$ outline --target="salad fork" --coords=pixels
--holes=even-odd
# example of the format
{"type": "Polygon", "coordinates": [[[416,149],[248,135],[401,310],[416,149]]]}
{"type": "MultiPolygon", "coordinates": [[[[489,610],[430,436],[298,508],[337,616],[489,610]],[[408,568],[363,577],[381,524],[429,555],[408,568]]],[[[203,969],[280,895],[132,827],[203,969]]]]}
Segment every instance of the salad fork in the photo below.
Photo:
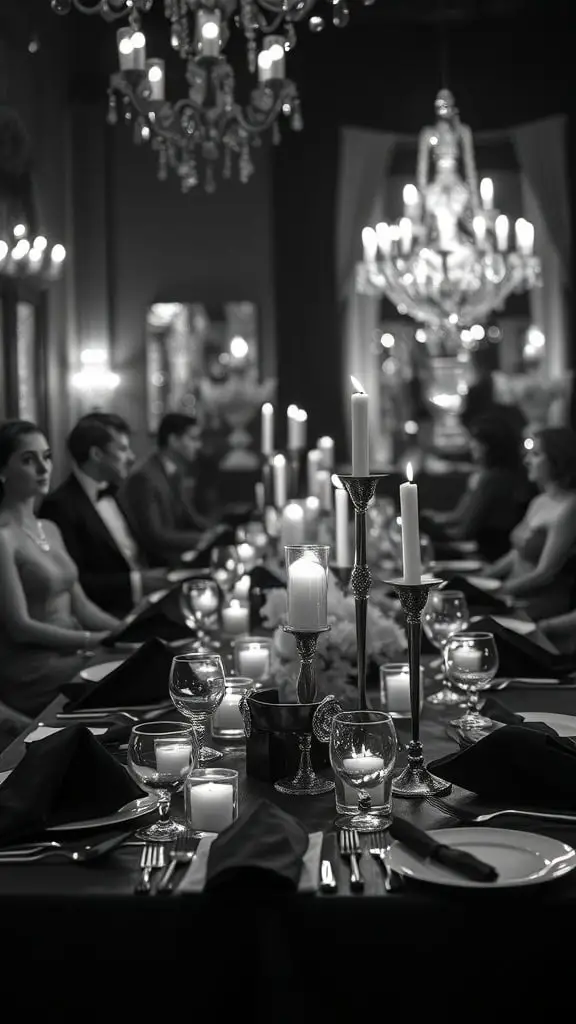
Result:
{"type": "Polygon", "coordinates": [[[350,867],[350,888],[354,891],[362,891],[364,887],[364,883],[359,866],[359,859],[362,853],[359,836],[357,830],[343,829],[339,834],[339,843],[341,856],[349,861],[350,867]]]}

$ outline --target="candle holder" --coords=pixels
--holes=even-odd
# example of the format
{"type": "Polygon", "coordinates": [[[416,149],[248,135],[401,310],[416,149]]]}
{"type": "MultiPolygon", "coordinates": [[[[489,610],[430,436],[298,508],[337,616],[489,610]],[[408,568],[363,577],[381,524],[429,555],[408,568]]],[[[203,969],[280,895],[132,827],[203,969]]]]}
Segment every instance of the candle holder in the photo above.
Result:
{"type": "Polygon", "coordinates": [[[299,704],[308,704],[314,702],[316,698],[316,691],[315,660],[318,636],[322,633],[330,631],[331,627],[328,625],[322,628],[309,630],[297,629],[285,624],[282,630],[294,636],[300,661],[300,669],[297,684],[297,695],[299,704]]]}
{"type": "Polygon", "coordinates": [[[339,478],[347,491],[354,508],[355,518],[355,541],[354,564],[349,581],[355,598],[357,647],[358,651],[358,710],[367,710],[366,676],[367,672],[366,657],[366,631],[368,598],[372,580],[371,574],[367,561],[367,529],[366,514],[370,503],[374,497],[378,481],[384,478],[386,474],[371,475],[363,477],[339,474],[339,478]]]}
{"type": "Polygon", "coordinates": [[[392,787],[393,795],[419,799],[434,795],[440,795],[450,792],[451,784],[429,772],[424,763],[423,746],[420,737],[421,687],[420,678],[421,618],[430,590],[441,585],[443,581],[432,577],[424,577],[419,584],[406,584],[403,579],[396,579],[385,582],[397,593],[405,617],[408,648],[408,657],[410,680],[410,701],[412,732],[412,737],[408,747],[408,764],[394,781],[392,787]]]}

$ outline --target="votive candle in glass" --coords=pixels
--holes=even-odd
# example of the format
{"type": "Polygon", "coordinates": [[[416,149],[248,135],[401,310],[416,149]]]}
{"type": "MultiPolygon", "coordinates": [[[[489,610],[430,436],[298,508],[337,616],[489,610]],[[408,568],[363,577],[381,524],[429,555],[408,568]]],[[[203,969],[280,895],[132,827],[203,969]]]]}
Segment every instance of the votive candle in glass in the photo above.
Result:
{"type": "Polygon", "coordinates": [[[195,832],[220,833],[232,824],[238,815],[238,771],[221,768],[198,768],[192,770],[187,776],[185,784],[185,814],[187,827],[195,832]]]}
{"type": "Polygon", "coordinates": [[[249,636],[237,639],[234,643],[234,669],[239,677],[249,677],[256,683],[269,678],[271,669],[272,638],[249,636]]]}
{"type": "MultiPolygon", "coordinates": [[[[410,692],[410,680],[409,665],[405,663],[389,663],[380,666],[380,693],[382,710],[386,711],[393,718],[407,718],[411,717],[410,692]]],[[[424,693],[423,689],[424,681],[424,671],[421,665],[420,672],[420,711],[423,707],[424,693]]]]}
{"type": "Polygon", "coordinates": [[[242,696],[253,687],[253,679],[239,676],[225,678],[225,693],[221,703],[216,710],[211,721],[212,735],[214,739],[226,739],[241,740],[245,738],[244,724],[239,705],[242,696]]]}
{"type": "Polygon", "coordinates": [[[249,608],[238,600],[233,598],[226,607],[222,608],[222,625],[225,632],[232,635],[240,635],[249,631],[249,608]]]}

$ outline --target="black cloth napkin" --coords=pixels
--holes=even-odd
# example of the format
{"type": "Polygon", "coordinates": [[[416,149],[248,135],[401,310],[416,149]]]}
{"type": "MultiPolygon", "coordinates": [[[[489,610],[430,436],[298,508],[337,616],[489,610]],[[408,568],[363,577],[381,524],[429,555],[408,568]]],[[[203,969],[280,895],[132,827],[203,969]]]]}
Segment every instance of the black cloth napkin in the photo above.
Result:
{"type": "Polygon", "coordinates": [[[186,625],[180,605],[181,583],[177,583],[159,600],[153,603],[144,602],[141,608],[125,619],[118,629],[112,632],[104,642],[104,646],[111,647],[120,643],[141,643],[153,637],[157,637],[168,642],[194,636],[194,632],[186,625]]]}
{"type": "MultiPolygon", "coordinates": [[[[510,610],[504,601],[498,596],[497,592],[485,591],[477,587],[468,580],[466,576],[459,574],[455,574],[448,577],[449,579],[446,589],[453,590],[457,590],[463,593],[466,598],[469,608],[473,611],[493,611],[498,614],[510,614],[510,610]]],[[[441,576],[445,577],[444,572],[441,576]]]]}
{"type": "Polygon", "coordinates": [[[541,722],[524,722],[522,716],[505,707],[502,703],[493,697],[487,697],[482,706],[482,713],[493,721],[507,725],[515,725],[521,727],[535,729],[546,732],[550,735],[557,736],[557,732],[549,726],[541,722]]]}
{"type": "Polygon", "coordinates": [[[493,633],[497,644],[499,659],[498,677],[534,678],[545,677],[558,678],[565,677],[576,669],[576,660],[565,655],[549,651],[527,636],[516,633],[497,622],[490,615],[472,624],[471,631],[477,632],[486,631],[493,633]]]}
{"type": "Polygon", "coordinates": [[[392,837],[424,859],[434,860],[455,872],[473,881],[486,882],[497,881],[498,873],[494,867],[469,853],[439,842],[425,831],[420,829],[405,819],[396,817],[392,820],[389,830],[392,837]]]}
{"type": "Polygon", "coordinates": [[[71,703],[66,706],[66,711],[114,707],[136,707],[169,701],[169,674],[174,652],[162,641],[155,638],[146,643],[113,671],[98,683],[88,685],[85,690],[75,683],[63,689],[66,695],[71,697],[71,703]]]}
{"type": "Polygon", "coordinates": [[[308,847],[308,833],[300,822],[268,800],[261,799],[243,813],[232,825],[218,836],[211,846],[206,875],[205,891],[215,891],[225,889],[269,888],[278,891],[295,891],[298,886],[302,865],[302,859],[308,847]]]}
{"type": "Polygon", "coordinates": [[[540,729],[532,729],[525,726],[506,725],[495,730],[467,748],[431,762],[427,767],[436,775],[500,806],[541,808],[546,809],[576,808],[576,744],[540,729]]]}
{"type": "Polygon", "coordinates": [[[142,790],[130,777],[126,771],[84,726],[74,726],[27,745],[25,756],[0,787],[0,844],[7,845],[36,834],[51,826],[85,820],[110,814],[131,801],[144,795],[142,790]]]}

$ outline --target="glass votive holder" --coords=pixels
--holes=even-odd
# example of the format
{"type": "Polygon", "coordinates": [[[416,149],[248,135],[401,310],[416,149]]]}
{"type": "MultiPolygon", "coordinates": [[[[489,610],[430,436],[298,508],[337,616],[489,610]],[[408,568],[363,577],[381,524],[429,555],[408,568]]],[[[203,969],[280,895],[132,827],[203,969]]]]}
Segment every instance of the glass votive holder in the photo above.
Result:
{"type": "Polygon", "coordinates": [[[187,776],[184,787],[186,828],[197,834],[220,833],[232,824],[238,815],[238,771],[221,768],[198,768],[192,770],[187,776]]]}
{"type": "Polygon", "coordinates": [[[211,730],[213,739],[230,740],[245,740],[244,724],[239,706],[241,696],[253,687],[253,680],[249,677],[235,676],[225,678],[225,694],[220,704],[216,710],[211,720],[211,730]]]}
{"type": "Polygon", "coordinates": [[[287,621],[289,626],[296,630],[312,630],[325,629],[327,625],[328,559],[330,548],[326,545],[286,545],[285,549],[288,589],[288,608],[287,621]]]}
{"type": "Polygon", "coordinates": [[[237,675],[250,677],[257,686],[265,680],[269,679],[271,670],[272,639],[267,637],[251,636],[245,636],[234,641],[234,671],[237,675]]]}
{"type": "Polygon", "coordinates": [[[230,635],[248,634],[250,626],[250,610],[248,605],[236,598],[232,598],[227,605],[222,608],[222,623],[223,631],[230,635]]]}
{"type": "MultiPolygon", "coordinates": [[[[380,690],[381,708],[393,718],[411,718],[410,699],[410,682],[409,665],[405,663],[389,663],[380,666],[380,690]]],[[[421,665],[420,670],[420,712],[422,712],[424,700],[424,671],[421,665]]]]}

